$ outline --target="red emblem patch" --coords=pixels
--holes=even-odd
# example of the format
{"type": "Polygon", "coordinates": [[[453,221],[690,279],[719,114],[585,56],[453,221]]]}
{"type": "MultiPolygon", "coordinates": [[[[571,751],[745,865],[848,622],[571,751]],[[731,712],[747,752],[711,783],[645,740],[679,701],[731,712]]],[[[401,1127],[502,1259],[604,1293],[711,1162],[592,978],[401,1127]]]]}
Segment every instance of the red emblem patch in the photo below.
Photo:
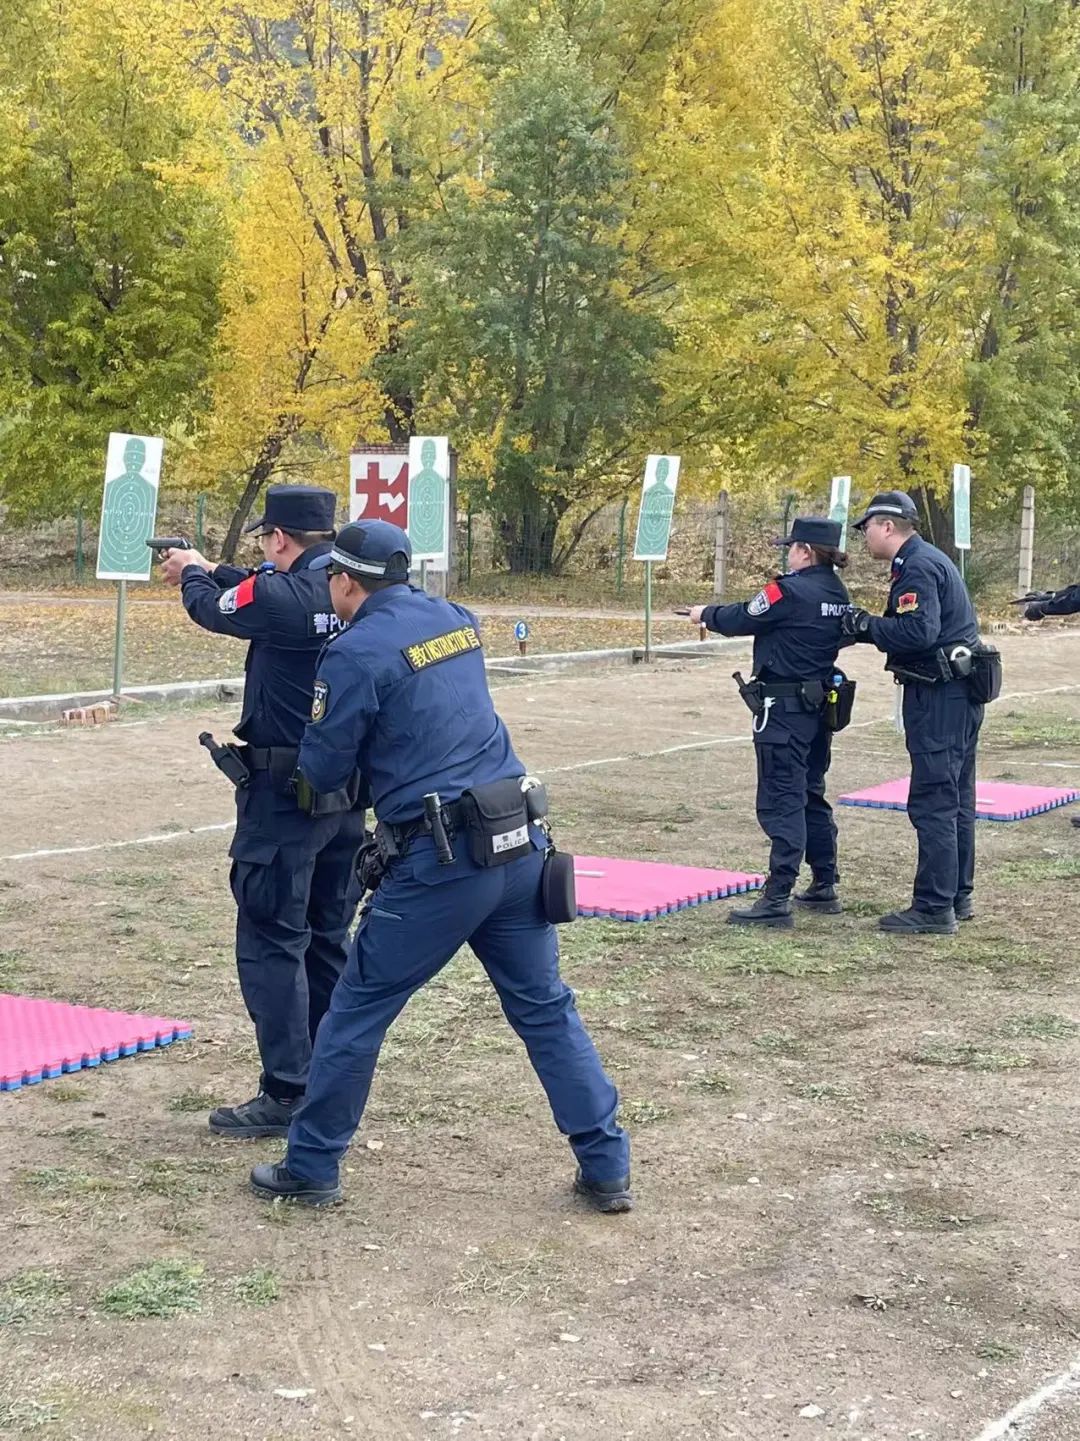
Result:
{"type": "Polygon", "coordinates": [[[253,602],[256,576],[250,576],[236,587],[236,609],[253,602]]]}
{"type": "Polygon", "coordinates": [[[918,606],[918,600],[916,592],[908,592],[903,594],[898,598],[896,606],[897,614],[905,614],[917,610],[918,606]]]}
{"type": "Polygon", "coordinates": [[[782,589],[778,583],[774,581],[764,587],[764,593],[771,606],[782,600],[783,594],[782,589]]]}

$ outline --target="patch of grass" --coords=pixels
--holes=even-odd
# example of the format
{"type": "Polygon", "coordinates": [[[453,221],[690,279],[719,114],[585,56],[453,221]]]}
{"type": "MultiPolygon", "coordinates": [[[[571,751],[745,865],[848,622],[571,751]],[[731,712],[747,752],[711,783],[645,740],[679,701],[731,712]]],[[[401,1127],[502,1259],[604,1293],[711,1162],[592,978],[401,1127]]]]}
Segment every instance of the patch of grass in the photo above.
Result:
{"type": "Polygon", "coordinates": [[[1013,1039],[1026,1038],[1048,1041],[1069,1039],[1077,1033],[1078,1025],[1066,1017],[1051,1013],[1019,1014],[1007,1019],[998,1027],[997,1034],[1005,1038],[1013,1039]]]}
{"type": "Polygon", "coordinates": [[[671,1108],[647,1099],[623,1099],[620,1109],[620,1118],[623,1123],[637,1127],[653,1124],[670,1116],[671,1108]]]}
{"type": "Polygon", "coordinates": [[[106,1192],[116,1188],[117,1183],[111,1178],[94,1175],[70,1168],[56,1167],[42,1167],[18,1173],[18,1178],[21,1183],[49,1196],[65,1194],[76,1195],[106,1192]]]}
{"type": "Polygon", "coordinates": [[[0,950],[0,981],[6,982],[13,982],[21,977],[25,970],[25,953],[15,950],[0,950]]]}
{"type": "Polygon", "coordinates": [[[1080,876],[1080,856],[1063,856],[1059,857],[1025,857],[999,862],[996,875],[997,883],[1003,887],[1028,886],[1043,882],[1074,879],[1080,876]]]}
{"type": "Polygon", "coordinates": [[[912,1190],[907,1192],[882,1192],[862,1197],[863,1206],[884,1221],[897,1228],[936,1230],[953,1230],[962,1229],[979,1223],[979,1218],[958,1209],[950,1209],[946,1195],[935,1191],[912,1190]]]}
{"type": "Polygon", "coordinates": [[[159,1158],[144,1162],[129,1179],[135,1189],[166,1197],[181,1199],[190,1199],[204,1192],[208,1185],[206,1177],[217,1175],[230,1168],[227,1162],[215,1159],[192,1159],[180,1161],[159,1158]]]}
{"type": "Polygon", "coordinates": [[[911,1058],[916,1065],[946,1067],[959,1067],[988,1072],[997,1072],[1024,1069],[1034,1064],[1033,1058],[1024,1053],[983,1049],[969,1042],[943,1040],[928,1042],[915,1051],[911,1058]]]}
{"type": "Polygon", "coordinates": [[[55,1081],[44,1088],[44,1094],[49,1101],[59,1104],[77,1102],[82,1102],[88,1099],[88,1094],[86,1088],[80,1085],[61,1081],[55,1081]]]}
{"type": "Polygon", "coordinates": [[[975,1349],[975,1356],[982,1360],[994,1362],[1004,1362],[1018,1359],[1020,1352],[1018,1348],[1009,1344],[992,1340],[988,1340],[979,1344],[975,1349]]]}
{"type": "Polygon", "coordinates": [[[56,1404],[41,1402],[28,1398],[0,1399],[0,1430],[17,1434],[28,1434],[55,1423],[60,1418],[60,1409],[56,1404]]]}
{"type": "Polygon", "coordinates": [[[939,1144],[927,1133],[914,1129],[883,1130],[876,1138],[877,1142],[889,1151],[896,1153],[915,1152],[926,1154],[940,1150],[939,1144]]]}
{"type": "Polygon", "coordinates": [[[727,1095],[733,1093],[735,1089],[735,1085],[729,1077],[719,1072],[707,1072],[696,1075],[691,1082],[693,1089],[716,1095],[722,1094],[727,1095]]]}
{"type": "Polygon", "coordinates": [[[0,1326],[20,1325],[61,1310],[66,1302],[66,1287],[50,1272],[43,1269],[32,1269],[20,1273],[0,1285],[0,1326]]]}
{"type": "Polygon", "coordinates": [[[176,1259],[157,1261],[136,1270],[104,1291],[99,1298],[99,1304],[107,1313],[129,1319],[154,1317],[168,1319],[185,1312],[194,1312],[201,1309],[204,1280],[204,1269],[201,1264],[176,1259]]]}
{"type": "Polygon", "coordinates": [[[453,1309],[472,1309],[479,1302],[492,1302],[511,1307],[516,1306],[527,1300],[542,1305],[550,1299],[552,1285],[558,1278],[552,1265],[550,1252],[541,1248],[527,1253],[496,1251],[490,1254],[471,1257],[459,1270],[451,1284],[436,1296],[436,1304],[453,1309]]]}
{"type": "Polygon", "coordinates": [[[280,1298],[281,1288],[279,1279],[274,1271],[266,1267],[257,1267],[246,1273],[231,1280],[228,1284],[228,1289],[239,1303],[251,1306],[263,1306],[271,1304],[280,1298]]]}
{"type": "Polygon", "coordinates": [[[180,1092],[170,1098],[168,1105],[169,1111],[184,1113],[196,1113],[211,1110],[223,1103],[222,1096],[203,1089],[192,1088],[180,1092]]]}
{"type": "Polygon", "coordinates": [[[1004,716],[993,717],[985,732],[985,738],[991,745],[1024,748],[1051,746],[1060,747],[1080,745],[1080,723],[1070,718],[1035,713],[1007,712],[1004,716]]]}
{"type": "Polygon", "coordinates": [[[783,1031],[767,1031],[758,1034],[752,1038],[752,1043],[755,1048],[769,1055],[797,1056],[802,1053],[803,1047],[800,1039],[791,1032],[783,1031]]]}
{"type": "Polygon", "coordinates": [[[850,1103],[858,1099],[855,1093],[845,1086],[826,1082],[817,1082],[794,1087],[793,1091],[797,1098],[818,1102],[850,1103]]]}

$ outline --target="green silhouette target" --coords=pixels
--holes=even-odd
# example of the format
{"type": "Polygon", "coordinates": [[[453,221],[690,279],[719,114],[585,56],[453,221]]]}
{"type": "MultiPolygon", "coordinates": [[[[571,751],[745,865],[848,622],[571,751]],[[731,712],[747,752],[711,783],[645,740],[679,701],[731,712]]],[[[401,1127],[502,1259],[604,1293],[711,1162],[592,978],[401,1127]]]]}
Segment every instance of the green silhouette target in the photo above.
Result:
{"type": "Polygon", "coordinates": [[[445,571],[449,566],[449,442],[447,437],[416,437],[409,441],[409,460],[408,534],[412,545],[414,563],[428,562],[445,571]]]}
{"type": "Polygon", "coordinates": [[[163,448],[163,439],[114,433],[109,437],[96,573],[99,579],[124,580],[148,580],[153,557],[146,544],[154,531],[163,448]]]}
{"type": "Polygon", "coordinates": [[[681,457],[650,455],[647,461],[634,550],[634,559],[641,561],[661,561],[666,559],[681,457]]]}

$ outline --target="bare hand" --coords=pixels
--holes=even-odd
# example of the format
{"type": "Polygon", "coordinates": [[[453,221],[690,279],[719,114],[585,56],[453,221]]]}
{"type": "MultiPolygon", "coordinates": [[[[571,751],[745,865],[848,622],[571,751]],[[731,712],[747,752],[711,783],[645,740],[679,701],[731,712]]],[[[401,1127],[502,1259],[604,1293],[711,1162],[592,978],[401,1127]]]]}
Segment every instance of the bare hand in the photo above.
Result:
{"type": "Polygon", "coordinates": [[[163,578],[168,585],[173,586],[179,585],[182,571],[186,566],[195,565],[209,572],[213,569],[212,564],[196,550],[171,549],[161,553],[160,565],[163,578]]]}
{"type": "Polygon", "coordinates": [[[692,623],[702,625],[703,613],[707,607],[703,605],[699,605],[691,608],[689,612],[689,618],[692,623]]]}

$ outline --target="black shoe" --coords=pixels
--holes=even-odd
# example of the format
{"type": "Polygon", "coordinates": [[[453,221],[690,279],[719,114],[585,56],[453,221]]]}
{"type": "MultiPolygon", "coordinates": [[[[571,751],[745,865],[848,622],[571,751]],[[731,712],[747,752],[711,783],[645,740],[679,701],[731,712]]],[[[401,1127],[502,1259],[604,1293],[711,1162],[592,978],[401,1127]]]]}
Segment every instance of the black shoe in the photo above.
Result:
{"type": "Polygon", "coordinates": [[[956,914],[952,906],[943,909],[933,910],[911,907],[903,911],[891,913],[880,917],[878,924],[880,930],[893,933],[906,934],[937,934],[948,935],[955,934],[958,928],[956,914]]]}
{"type": "Polygon", "coordinates": [[[262,1199],[291,1201],[312,1206],[321,1206],[331,1204],[342,1199],[342,1188],[338,1182],[313,1182],[296,1176],[282,1163],[265,1163],[254,1166],[250,1174],[250,1186],[254,1194],[262,1199]]]}
{"type": "Polygon", "coordinates": [[[954,910],[957,921],[962,922],[972,920],[975,914],[973,904],[973,900],[970,893],[957,899],[954,903],[954,910]]]}
{"type": "Polygon", "coordinates": [[[579,1169],[574,1182],[574,1191],[588,1200],[593,1207],[602,1213],[611,1214],[628,1212],[633,1209],[633,1198],[629,1189],[630,1181],[629,1175],[615,1181],[597,1182],[585,1181],[579,1169]]]}
{"type": "Polygon", "coordinates": [[[1070,818],[1070,822],[1073,827],[1080,828],[1080,816],[1075,816],[1075,815],[1070,818]]]}
{"type": "Polygon", "coordinates": [[[765,928],[790,929],[794,926],[790,893],[776,893],[767,886],[751,905],[732,909],[727,916],[728,923],[738,925],[757,925],[765,928]]]}
{"type": "Polygon", "coordinates": [[[303,1099],[281,1100],[261,1091],[256,1098],[235,1107],[223,1107],[211,1112],[208,1123],[210,1130],[217,1135],[243,1139],[287,1136],[291,1121],[303,1099]]]}
{"type": "Polygon", "coordinates": [[[821,882],[815,880],[805,890],[794,897],[796,904],[818,914],[841,914],[843,909],[834,884],[821,882]]]}

